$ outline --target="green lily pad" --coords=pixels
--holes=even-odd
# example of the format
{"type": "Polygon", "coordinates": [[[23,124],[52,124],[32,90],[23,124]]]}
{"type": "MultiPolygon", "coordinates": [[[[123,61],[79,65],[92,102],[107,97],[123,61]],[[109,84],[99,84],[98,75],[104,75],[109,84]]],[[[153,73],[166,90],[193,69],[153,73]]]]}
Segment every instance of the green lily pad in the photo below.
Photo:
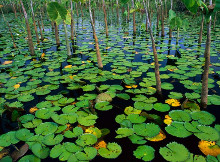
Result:
{"type": "Polygon", "coordinates": [[[156,103],[155,105],[154,103],[154,109],[161,112],[165,112],[170,110],[170,106],[167,104],[160,103],[156,103]]]}
{"type": "Polygon", "coordinates": [[[40,143],[36,143],[32,145],[31,149],[35,156],[36,156],[41,159],[43,159],[47,158],[50,153],[50,149],[47,147],[42,146],[40,143]]]}
{"type": "Polygon", "coordinates": [[[130,136],[134,133],[134,130],[130,128],[117,128],[119,129],[115,132],[118,134],[115,138],[122,138],[130,136]]]}
{"type": "Polygon", "coordinates": [[[200,111],[196,112],[192,112],[191,115],[192,119],[195,120],[196,120],[200,123],[204,125],[210,125],[216,120],[215,116],[206,111],[200,111]]]}
{"type": "Polygon", "coordinates": [[[64,138],[63,135],[59,134],[55,137],[55,135],[53,134],[49,134],[45,136],[44,137],[43,142],[45,145],[49,145],[50,146],[55,145],[61,143],[61,142],[63,139],[64,138]]]}
{"type": "Polygon", "coordinates": [[[108,159],[114,159],[116,158],[121,154],[122,150],[120,146],[121,145],[119,145],[116,143],[108,143],[107,146],[107,148],[100,148],[98,151],[98,152],[100,155],[101,156],[108,159]]]}
{"type": "Polygon", "coordinates": [[[139,147],[133,152],[134,156],[138,159],[140,159],[144,161],[152,161],[154,159],[155,155],[154,153],[155,151],[153,147],[145,145],[141,146],[137,146],[139,147]]]}
{"type": "Polygon", "coordinates": [[[53,133],[57,130],[58,126],[56,123],[52,122],[44,122],[46,123],[41,123],[41,124],[36,127],[38,128],[35,128],[35,133],[38,134],[46,135],[52,133],[53,133]]]}
{"type": "Polygon", "coordinates": [[[112,109],[112,105],[109,105],[110,103],[106,101],[102,101],[104,102],[99,102],[95,104],[95,109],[103,111],[106,111],[112,109]]]}
{"type": "Polygon", "coordinates": [[[95,135],[91,134],[82,134],[81,137],[80,135],[76,141],[76,144],[83,147],[86,146],[90,146],[96,143],[97,141],[97,137],[95,135]]]}
{"type": "Polygon", "coordinates": [[[218,131],[214,128],[210,127],[211,126],[198,125],[197,127],[201,132],[194,133],[195,136],[202,140],[211,141],[215,141],[219,140],[220,136],[218,131]]]}
{"type": "Polygon", "coordinates": [[[134,133],[136,133],[138,135],[150,138],[154,137],[158,135],[160,131],[160,127],[158,125],[151,123],[145,124],[147,123],[142,123],[140,124],[135,124],[133,125],[134,133]]]}
{"type": "Polygon", "coordinates": [[[95,124],[96,123],[96,119],[98,118],[96,115],[90,114],[87,116],[79,116],[77,120],[78,120],[79,124],[83,125],[84,126],[90,126],[95,124]]]}
{"type": "Polygon", "coordinates": [[[21,129],[17,131],[16,132],[16,138],[22,141],[27,141],[28,139],[29,138],[34,135],[34,134],[30,132],[30,130],[24,128],[22,129],[21,129]]]}

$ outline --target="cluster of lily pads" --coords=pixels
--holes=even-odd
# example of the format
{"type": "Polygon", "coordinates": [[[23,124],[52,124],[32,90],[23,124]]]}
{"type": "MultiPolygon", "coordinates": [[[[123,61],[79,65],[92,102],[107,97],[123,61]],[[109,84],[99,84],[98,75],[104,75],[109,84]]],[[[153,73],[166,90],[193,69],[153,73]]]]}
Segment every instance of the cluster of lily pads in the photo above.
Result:
{"type": "MultiPolygon", "coordinates": [[[[123,152],[123,147],[113,141],[105,142],[104,137],[109,133],[109,129],[102,129],[95,126],[100,111],[107,111],[115,108],[111,101],[117,98],[121,101],[128,101],[134,103],[133,106],[124,107],[120,102],[117,106],[124,110],[124,114],[118,115],[115,119],[120,126],[116,131],[116,138],[122,138],[127,137],[134,144],[140,145],[133,153],[135,157],[144,161],[150,161],[154,159],[155,153],[159,151],[160,155],[167,161],[219,161],[220,157],[215,154],[220,150],[219,136],[220,130],[218,124],[214,123],[215,117],[207,111],[200,111],[198,106],[201,90],[201,82],[200,77],[202,73],[204,47],[190,46],[198,39],[194,38],[196,30],[192,30],[188,35],[181,30],[180,38],[185,40],[179,44],[165,42],[169,39],[157,37],[158,54],[163,91],[168,94],[168,99],[163,103],[156,98],[155,80],[153,54],[150,41],[146,37],[142,30],[135,38],[122,32],[131,31],[132,27],[115,29],[114,27],[109,27],[109,39],[102,33],[103,27],[96,20],[96,28],[102,54],[104,69],[100,70],[96,65],[96,57],[90,23],[86,19],[82,24],[76,27],[78,35],[76,48],[71,58],[67,57],[64,44],[64,36],[60,34],[61,42],[60,51],[53,51],[54,37],[50,31],[45,31],[45,37],[49,38],[40,44],[36,44],[36,57],[29,56],[27,51],[22,49],[27,48],[26,41],[23,37],[25,33],[17,31],[18,36],[15,37],[18,49],[10,49],[11,43],[4,30],[0,29],[4,36],[0,38],[3,49],[0,52],[0,56],[3,63],[0,66],[1,71],[0,78],[0,115],[12,112],[12,121],[19,122],[19,129],[11,131],[0,136],[0,151],[12,145],[19,147],[26,144],[29,148],[29,154],[22,157],[18,161],[37,161],[48,158],[57,158],[61,161],[89,161],[99,155],[105,158],[116,158],[123,152]],[[201,140],[199,147],[207,157],[192,154],[182,143],[171,142],[157,150],[146,144],[163,140],[168,136],[172,136],[180,138],[186,138],[193,135],[201,140]],[[171,53],[178,50],[181,56],[171,53]],[[204,149],[204,143],[211,150],[204,149]],[[162,124],[163,118],[166,125],[162,124]],[[31,104],[37,101],[37,105],[31,104]],[[168,54],[169,49],[173,52],[168,54]]],[[[213,90],[208,97],[208,105],[220,105],[219,87],[220,83],[213,76],[220,76],[219,65],[219,44],[213,40],[214,47],[211,51],[211,57],[215,58],[210,69],[209,90],[213,90]]],[[[7,155],[3,160],[12,160],[7,155]]],[[[216,40],[220,36],[213,36],[216,40]]]]}

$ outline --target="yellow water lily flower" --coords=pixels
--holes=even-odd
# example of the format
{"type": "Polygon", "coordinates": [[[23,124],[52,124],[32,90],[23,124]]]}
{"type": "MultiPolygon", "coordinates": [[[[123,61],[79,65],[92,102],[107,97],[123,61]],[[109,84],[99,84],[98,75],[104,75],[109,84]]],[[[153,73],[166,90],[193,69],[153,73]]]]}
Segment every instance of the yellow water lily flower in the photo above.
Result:
{"type": "Polygon", "coordinates": [[[132,88],[137,88],[138,85],[132,85],[132,88]]]}
{"type": "Polygon", "coordinates": [[[42,53],[41,56],[41,58],[45,57],[45,53],[42,53]]]}
{"type": "Polygon", "coordinates": [[[132,86],[126,85],[124,86],[127,88],[132,88],[132,86]]]}
{"type": "Polygon", "coordinates": [[[89,63],[92,61],[88,60],[86,61],[89,63]]]}
{"type": "Polygon", "coordinates": [[[212,141],[207,141],[201,140],[198,145],[199,149],[204,153],[202,154],[209,155],[217,157],[220,153],[220,148],[217,144],[216,146],[216,142],[212,141]]]}
{"type": "Polygon", "coordinates": [[[4,61],[2,65],[7,65],[12,63],[14,61],[4,61]]]}
{"type": "Polygon", "coordinates": [[[107,47],[104,49],[110,49],[112,47],[107,47]]]}
{"type": "Polygon", "coordinates": [[[37,107],[33,107],[31,108],[30,108],[29,112],[32,114],[36,112],[38,109],[37,107]]]}
{"type": "Polygon", "coordinates": [[[107,147],[107,143],[103,140],[101,140],[101,141],[95,144],[94,148],[98,149],[97,150],[101,148],[106,148],[107,147]]]}
{"type": "Polygon", "coordinates": [[[20,87],[20,84],[17,84],[13,86],[16,90],[17,89],[20,87]]]}
{"type": "Polygon", "coordinates": [[[85,63],[85,61],[82,61],[82,63],[85,63]]]}
{"type": "Polygon", "coordinates": [[[72,66],[73,65],[68,65],[63,68],[71,68],[72,66]]]}
{"type": "Polygon", "coordinates": [[[169,115],[165,115],[164,123],[168,125],[170,125],[172,123],[172,119],[169,115]]]}
{"type": "Polygon", "coordinates": [[[174,99],[168,99],[164,102],[174,107],[177,107],[181,105],[179,101],[180,100],[174,99]]]}

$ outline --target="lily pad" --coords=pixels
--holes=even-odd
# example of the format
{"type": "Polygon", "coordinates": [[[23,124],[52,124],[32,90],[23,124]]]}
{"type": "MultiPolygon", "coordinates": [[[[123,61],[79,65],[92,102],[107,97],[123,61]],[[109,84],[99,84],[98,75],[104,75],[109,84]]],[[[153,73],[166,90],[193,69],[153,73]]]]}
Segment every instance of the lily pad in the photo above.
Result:
{"type": "Polygon", "coordinates": [[[154,159],[155,155],[154,153],[155,151],[153,147],[145,145],[141,146],[137,146],[139,147],[133,152],[134,156],[138,159],[140,159],[144,161],[152,161],[154,159]]]}

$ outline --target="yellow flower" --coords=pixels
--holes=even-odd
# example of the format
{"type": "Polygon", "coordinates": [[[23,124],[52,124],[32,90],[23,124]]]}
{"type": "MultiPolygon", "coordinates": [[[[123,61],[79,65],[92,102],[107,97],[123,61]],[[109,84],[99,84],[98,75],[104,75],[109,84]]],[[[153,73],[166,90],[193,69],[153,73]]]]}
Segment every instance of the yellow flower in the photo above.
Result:
{"type": "Polygon", "coordinates": [[[198,145],[199,149],[203,152],[203,154],[207,155],[211,155],[216,157],[217,156],[220,154],[220,147],[217,145],[216,144],[214,141],[207,141],[201,140],[198,145]]]}
{"type": "Polygon", "coordinates": [[[137,85],[132,85],[132,88],[137,88],[137,85]]]}
{"type": "Polygon", "coordinates": [[[95,144],[94,148],[98,149],[97,150],[101,148],[106,148],[107,145],[105,141],[103,140],[101,140],[101,141],[95,144]]]}
{"type": "Polygon", "coordinates": [[[170,125],[172,123],[172,119],[169,115],[165,115],[164,123],[168,125],[170,125]]]}
{"type": "Polygon", "coordinates": [[[112,47],[107,47],[104,49],[110,49],[112,47]]]}
{"type": "Polygon", "coordinates": [[[132,88],[132,86],[126,85],[124,86],[127,88],[132,88]]]}
{"type": "Polygon", "coordinates": [[[63,68],[71,68],[72,66],[73,65],[68,65],[63,68]]]}
{"type": "Polygon", "coordinates": [[[33,107],[31,108],[30,108],[29,112],[32,114],[38,110],[38,108],[37,107],[33,107]]]}
{"type": "Polygon", "coordinates": [[[86,61],[90,63],[92,61],[88,60],[86,61]]]}
{"type": "Polygon", "coordinates": [[[69,76],[70,79],[73,79],[73,76],[69,76]]]}
{"type": "Polygon", "coordinates": [[[3,61],[5,62],[1,65],[7,65],[12,63],[14,61],[3,61]]]}
{"type": "Polygon", "coordinates": [[[181,105],[179,101],[180,100],[174,99],[168,99],[164,102],[174,107],[177,107],[181,105]]]}
{"type": "Polygon", "coordinates": [[[45,53],[42,53],[41,58],[45,57],[45,53]]]}
{"type": "Polygon", "coordinates": [[[20,84],[17,84],[13,86],[16,90],[17,89],[20,87],[20,84]]]}
{"type": "Polygon", "coordinates": [[[82,61],[82,63],[85,63],[85,61],[82,61]]]}

